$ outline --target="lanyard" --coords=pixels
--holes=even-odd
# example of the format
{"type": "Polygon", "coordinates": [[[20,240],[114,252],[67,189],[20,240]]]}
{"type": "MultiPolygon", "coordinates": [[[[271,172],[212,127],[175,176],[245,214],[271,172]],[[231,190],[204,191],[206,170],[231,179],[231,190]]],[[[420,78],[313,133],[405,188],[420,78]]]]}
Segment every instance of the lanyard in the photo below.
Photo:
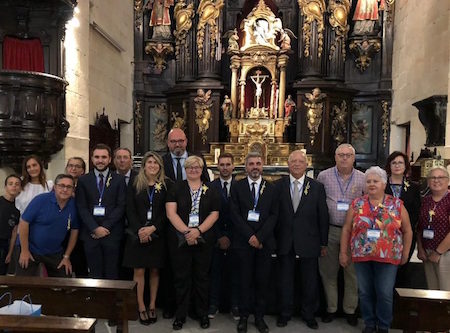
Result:
{"type": "MultiPolygon", "coordinates": [[[[255,188],[255,192],[254,205],[253,210],[255,210],[259,200],[260,193],[261,183],[263,182],[261,182],[258,187],[256,191],[256,186],[255,188]]],[[[252,185],[253,187],[253,184],[252,185]]]]}
{"type": "Polygon", "coordinates": [[[99,193],[99,206],[101,206],[101,204],[105,188],[107,182],[109,177],[109,171],[106,177],[103,182],[103,187],[100,189],[98,182],[97,185],[99,193]]]}
{"type": "Polygon", "coordinates": [[[196,193],[189,187],[190,192],[191,196],[192,203],[191,208],[191,212],[194,211],[195,211],[195,207],[197,206],[197,202],[202,191],[202,184],[196,193]]]}
{"type": "Polygon", "coordinates": [[[354,170],[353,170],[346,187],[344,191],[338,175],[337,169],[336,166],[334,170],[335,172],[335,176],[339,186],[341,194],[342,194],[343,198],[345,198],[345,195],[348,189],[350,184],[352,183],[352,179],[354,174],[354,170]]]}
{"type": "MultiPolygon", "coordinates": [[[[373,212],[375,211],[375,207],[370,203],[370,199],[368,197],[369,207],[372,214],[371,214],[373,217],[373,212]]],[[[372,222],[372,219],[370,219],[372,224],[371,226],[373,229],[376,225],[375,220],[376,222],[376,217],[374,217],[372,222]]],[[[384,206],[385,195],[384,194],[383,199],[381,205],[384,206]]],[[[378,208],[377,210],[377,216],[378,214],[378,208]]],[[[378,206],[376,206],[379,208],[382,208],[378,206]]]]}
{"type": "Polygon", "coordinates": [[[155,188],[154,186],[151,192],[151,194],[149,191],[147,187],[147,192],[149,201],[150,207],[152,207],[153,197],[155,192],[155,188]]]}

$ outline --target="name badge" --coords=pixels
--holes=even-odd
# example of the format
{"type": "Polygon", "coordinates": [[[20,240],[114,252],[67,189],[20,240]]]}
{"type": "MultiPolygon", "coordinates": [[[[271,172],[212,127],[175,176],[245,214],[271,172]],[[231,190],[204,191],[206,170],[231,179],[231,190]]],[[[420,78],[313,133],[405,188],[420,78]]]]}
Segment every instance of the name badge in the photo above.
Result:
{"type": "Polygon", "coordinates": [[[198,227],[199,225],[199,215],[197,214],[190,214],[189,216],[189,220],[188,227],[193,228],[198,227]]]}
{"type": "Polygon", "coordinates": [[[367,232],[367,237],[370,239],[378,239],[380,237],[381,233],[381,231],[377,229],[368,229],[367,232]]]}
{"type": "Polygon", "coordinates": [[[260,214],[260,213],[254,210],[250,210],[248,213],[248,217],[247,220],[253,222],[259,222],[260,214]]]}
{"type": "Polygon", "coordinates": [[[424,229],[423,232],[423,238],[426,239],[434,239],[434,230],[432,229],[424,229]]]}
{"type": "Polygon", "coordinates": [[[349,203],[344,201],[338,201],[337,204],[337,211],[347,211],[349,208],[349,203]]]}
{"type": "Polygon", "coordinates": [[[151,221],[152,219],[152,209],[149,209],[147,212],[147,221],[151,221]]]}
{"type": "Polygon", "coordinates": [[[94,206],[93,211],[93,216],[101,217],[105,216],[105,214],[106,210],[104,206],[103,206],[97,205],[99,206],[94,206]]]}

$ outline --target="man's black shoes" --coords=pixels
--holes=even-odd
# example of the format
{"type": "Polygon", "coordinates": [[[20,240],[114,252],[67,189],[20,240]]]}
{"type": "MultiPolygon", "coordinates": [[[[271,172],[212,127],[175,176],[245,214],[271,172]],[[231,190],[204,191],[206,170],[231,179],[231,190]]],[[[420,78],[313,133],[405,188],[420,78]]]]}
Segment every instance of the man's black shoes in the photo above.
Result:
{"type": "Polygon", "coordinates": [[[247,324],[248,318],[246,317],[241,316],[238,323],[237,328],[237,332],[240,333],[246,333],[247,331],[247,324]]]}

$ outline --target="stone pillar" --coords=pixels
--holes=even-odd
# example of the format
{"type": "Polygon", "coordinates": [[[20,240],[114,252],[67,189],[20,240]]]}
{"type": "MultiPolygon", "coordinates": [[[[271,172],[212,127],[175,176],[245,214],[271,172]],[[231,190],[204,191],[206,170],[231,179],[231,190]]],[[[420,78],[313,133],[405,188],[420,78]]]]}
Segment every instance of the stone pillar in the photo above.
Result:
{"type": "Polygon", "coordinates": [[[239,58],[235,56],[234,55],[231,59],[231,63],[232,62],[230,67],[232,71],[231,84],[231,99],[233,107],[232,114],[232,118],[237,118],[237,113],[238,115],[237,108],[237,95],[238,77],[237,79],[239,64],[239,58]]]}
{"type": "Polygon", "coordinates": [[[246,85],[245,78],[243,79],[241,78],[239,82],[240,88],[240,118],[244,118],[245,116],[245,87],[246,85]]]}
{"type": "Polygon", "coordinates": [[[279,90],[278,111],[278,118],[282,118],[284,113],[285,91],[286,93],[286,68],[288,59],[288,55],[281,55],[278,61],[278,65],[280,69],[280,83],[279,90]]]}

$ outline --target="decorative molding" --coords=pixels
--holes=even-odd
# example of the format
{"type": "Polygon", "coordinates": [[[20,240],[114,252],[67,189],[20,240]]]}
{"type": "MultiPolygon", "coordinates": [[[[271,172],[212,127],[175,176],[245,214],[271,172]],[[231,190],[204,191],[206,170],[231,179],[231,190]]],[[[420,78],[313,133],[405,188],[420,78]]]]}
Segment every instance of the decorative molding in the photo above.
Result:
{"type": "Polygon", "coordinates": [[[134,4],[135,20],[135,29],[140,30],[142,23],[143,12],[144,0],[134,0],[134,4]]]}
{"type": "Polygon", "coordinates": [[[388,138],[388,134],[390,126],[389,122],[390,108],[389,104],[387,101],[383,100],[381,103],[382,109],[383,109],[383,113],[381,119],[381,124],[383,139],[383,147],[386,147],[387,142],[388,138]]]}
{"type": "Polygon", "coordinates": [[[328,11],[330,14],[329,21],[330,25],[335,33],[335,39],[331,42],[329,58],[331,60],[336,49],[339,43],[341,43],[341,50],[343,58],[343,61],[345,61],[346,53],[345,49],[346,45],[345,45],[349,29],[349,25],[347,23],[348,17],[350,10],[350,0],[330,0],[328,7],[328,11]]]}
{"type": "Polygon", "coordinates": [[[212,58],[216,57],[215,56],[217,40],[220,39],[218,24],[218,19],[220,15],[221,10],[224,6],[224,0],[217,0],[214,2],[210,0],[201,0],[197,10],[197,12],[199,19],[197,26],[197,50],[199,59],[203,59],[203,47],[205,35],[206,25],[209,25],[210,39],[210,53],[212,58]]]}
{"type": "Polygon", "coordinates": [[[141,108],[142,106],[142,101],[136,100],[135,104],[134,115],[134,123],[135,127],[134,131],[136,140],[136,145],[140,145],[141,134],[142,128],[142,124],[143,116],[141,108]]]}
{"type": "Polygon", "coordinates": [[[368,38],[364,35],[363,39],[354,39],[350,42],[349,47],[350,52],[355,56],[355,60],[356,66],[360,71],[361,73],[365,71],[369,66],[374,55],[380,51],[381,47],[381,42],[379,38],[368,38]]]}
{"type": "Polygon", "coordinates": [[[166,59],[167,57],[175,51],[171,43],[157,42],[147,42],[145,48],[145,53],[152,56],[155,63],[155,67],[160,74],[166,67],[167,62],[166,59]]]}
{"type": "Polygon", "coordinates": [[[304,102],[304,105],[308,108],[306,113],[307,123],[308,128],[310,132],[310,141],[311,145],[314,145],[315,137],[318,132],[318,129],[322,120],[323,110],[324,106],[322,100],[328,96],[321,92],[320,88],[314,88],[311,94],[306,92],[305,97],[310,102],[304,102]]]}
{"type": "Polygon", "coordinates": [[[173,120],[172,128],[179,128],[183,130],[184,131],[186,130],[186,126],[188,110],[188,103],[187,101],[183,101],[182,104],[183,113],[183,117],[180,117],[179,113],[177,112],[172,112],[171,117],[172,122],[173,120]]]}
{"type": "Polygon", "coordinates": [[[167,129],[168,116],[167,107],[167,103],[160,103],[162,104],[155,105],[152,113],[154,117],[155,125],[153,132],[152,131],[153,136],[154,150],[159,151],[163,151],[166,147],[166,142],[168,130],[167,129]]]}
{"type": "Polygon", "coordinates": [[[334,140],[336,141],[337,145],[339,145],[345,141],[347,132],[347,125],[346,127],[347,121],[348,109],[347,104],[345,100],[343,100],[340,106],[334,105],[332,109],[334,118],[333,118],[331,126],[331,133],[334,140]]]}
{"type": "Polygon", "coordinates": [[[184,46],[187,54],[187,58],[189,58],[189,52],[188,45],[186,40],[188,32],[192,27],[192,19],[195,15],[193,2],[186,6],[185,0],[181,0],[176,3],[174,8],[174,12],[176,27],[174,34],[176,42],[175,54],[178,60],[180,52],[181,47],[184,46]]]}
{"type": "Polygon", "coordinates": [[[90,24],[95,31],[96,31],[107,41],[118,51],[120,52],[124,52],[125,50],[120,44],[119,42],[118,42],[110,35],[100,26],[94,21],[93,20],[90,24]]]}
{"type": "Polygon", "coordinates": [[[310,54],[310,47],[312,35],[312,25],[315,21],[317,25],[318,43],[318,57],[320,58],[322,54],[323,48],[324,14],[326,10],[325,0],[298,0],[298,3],[301,11],[300,11],[303,18],[303,28],[304,56],[309,58],[310,54]]]}

